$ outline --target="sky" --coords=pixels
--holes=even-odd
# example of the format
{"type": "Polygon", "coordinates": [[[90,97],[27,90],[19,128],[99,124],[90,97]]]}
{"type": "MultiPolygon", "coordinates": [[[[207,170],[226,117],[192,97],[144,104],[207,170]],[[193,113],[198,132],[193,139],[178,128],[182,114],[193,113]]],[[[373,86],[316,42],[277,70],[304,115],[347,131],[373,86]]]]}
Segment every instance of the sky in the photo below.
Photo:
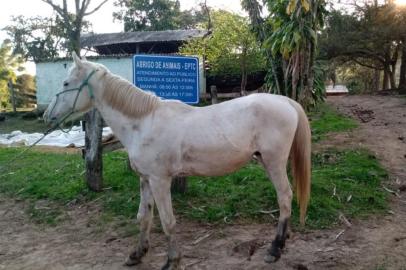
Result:
{"type": "MultiPolygon", "coordinates": [[[[21,15],[28,17],[37,16],[43,16],[48,17],[53,15],[54,11],[49,5],[40,0],[2,0],[2,7],[0,10],[0,45],[5,38],[8,38],[6,32],[1,30],[12,22],[10,17],[21,15]]],[[[112,13],[118,9],[113,4],[115,0],[110,0],[93,14],[85,18],[92,23],[92,30],[96,33],[110,33],[123,31],[123,25],[117,21],[113,21],[112,13]]],[[[240,6],[240,0],[207,0],[207,4],[212,7],[232,11],[241,15],[245,15],[240,6]]],[[[180,0],[182,10],[197,7],[202,0],[180,0]]],[[[28,61],[25,72],[32,74],[35,74],[35,64],[28,61]]],[[[100,3],[103,1],[101,0],[92,0],[89,10],[91,10],[100,3]]],[[[74,5],[74,0],[68,0],[68,7],[74,5]]],[[[55,3],[60,3],[63,1],[58,0],[54,0],[55,3]]]]}
{"type": "MultiPolygon", "coordinates": [[[[29,16],[51,16],[53,12],[52,8],[47,4],[39,0],[2,0],[2,7],[0,10],[0,29],[4,28],[6,25],[10,24],[10,17],[20,15],[29,16]]],[[[104,33],[119,32],[123,30],[123,26],[117,22],[113,22],[112,13],[117,9],[113,4],[115,0],[109,0],[101,9],[86,18],[91,22],[95,33],[104,33]]],[[[240,5],[240,0],[207,0],[208,5],[216,8],[220,8],[236,12],[240,14],[244,14],[240,5]]],[[[202,0],[180,0],[181,5],[181,9],[189,9],[197,6],[197,4],[202,0]]],[[[89,10],[93,7],[102,2],[102,0],[92,0],[89,10]]],[[[0,42],[2,42],[7,36],[4,31],[0,31],[0,42]]],[[[68,5],[71,4],[73,8],[74,0],[68,0],[68,5]]],[[[62,1],[54,0],[57,3],[62,1]]]]}

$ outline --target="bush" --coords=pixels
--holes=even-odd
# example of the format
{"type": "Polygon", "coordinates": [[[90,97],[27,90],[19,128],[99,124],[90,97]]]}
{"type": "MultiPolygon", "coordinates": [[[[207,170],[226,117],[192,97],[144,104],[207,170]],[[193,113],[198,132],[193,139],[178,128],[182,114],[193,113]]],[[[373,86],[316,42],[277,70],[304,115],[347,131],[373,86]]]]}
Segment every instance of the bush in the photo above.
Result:
{"type": "Polygon", "coordinates": [[[32,111],[24,113],[21,117],[23,118],[21,119],[37,119],[35,118],[40,117],[40,114],[39,116],[38,111],[32,111]]]}

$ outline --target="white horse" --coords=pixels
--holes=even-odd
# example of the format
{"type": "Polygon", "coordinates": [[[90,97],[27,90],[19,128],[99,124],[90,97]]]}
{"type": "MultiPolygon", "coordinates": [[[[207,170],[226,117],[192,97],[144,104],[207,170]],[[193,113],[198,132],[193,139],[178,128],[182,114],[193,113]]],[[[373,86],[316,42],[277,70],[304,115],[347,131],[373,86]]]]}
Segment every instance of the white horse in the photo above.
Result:
{"type": "Polygon", "coordinates": [[[162,100],[153,94],[143,91],[125,80],[109,72],[104,66],[81,59],[73,54],[74,64],[62,86],[64,90],[53,99],[44,115],[44,119],[50,123],[64,119],[67,113],[83,113],[95,106],[128,152],[132,168],[140,175],[141,199],[137,216],[140,226],[139,242],[126,261],[127,265],[139,264],[149,248],[149,238],[155,201],[163,228],[168,240],[168,261],[162,269],[179,269],[181,256],[175,236],[175,218],[172,206],[170,189],[172,178],[178,176],[215,176],[227,174],[237,170],[246,164],[255,156],[263,165],[276,189],[280,213],[276,236],[264,260],[270,263],[280,258],[287,234],[288,219],[291,215],[292,192],[286,170],[287,162],[290,155],[295,186],[300,207],[300,220],[304,223],[308,201],[310,196],[311,150],[311,135],[308,120],[301,106],[293,100],[282,96],[267,94],[255,94],[214,105],[205,107],[192,107],[175,100],[162,100]]]}

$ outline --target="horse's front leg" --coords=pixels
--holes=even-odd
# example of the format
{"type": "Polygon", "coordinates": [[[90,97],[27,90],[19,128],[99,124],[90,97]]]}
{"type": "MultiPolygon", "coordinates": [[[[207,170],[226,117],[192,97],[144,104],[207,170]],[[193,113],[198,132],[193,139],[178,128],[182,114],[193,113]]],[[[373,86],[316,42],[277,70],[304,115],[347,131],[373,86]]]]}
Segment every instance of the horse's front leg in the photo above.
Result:
{"type": "Polygon", "coordinates": [[[170,189],[172,178],[151,178],[150,181],[151,188],[158,210],[163,230],[166,235],[168,243],[168,256],[166,264],[162,268],[162,270],[174,270],[180,269],[181,253],[178,246],[175,233],[175,229],[176,221],[173,212],[170,189]]]}
{"type": "Polygon", "coordinates": [[[148,179],[144,177],[140,177],[140,195],[141,195],[139,208],[138,212],[137,217],[140,227],[140,231],[138,243],[135,249],[131,253],[127,259],[125,263],[128,267],[134,265],[141,263],[141,259],[145,256],[149,248],[149,241],[150,231],[152,223],[153,217],[154,201],[150,186],[148,179]]]}

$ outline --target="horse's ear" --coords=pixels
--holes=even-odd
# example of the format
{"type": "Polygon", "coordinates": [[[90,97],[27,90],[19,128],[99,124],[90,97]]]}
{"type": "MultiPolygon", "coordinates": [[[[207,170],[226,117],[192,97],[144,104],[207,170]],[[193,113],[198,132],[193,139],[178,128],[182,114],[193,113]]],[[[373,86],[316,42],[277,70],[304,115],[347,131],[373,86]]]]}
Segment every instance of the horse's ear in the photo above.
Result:
{"type": "Polygon", "coordinates": [[[77,67],[81,67],[82,63],[81,59],[78,57],[75,51],[73,51],[72,54],[73,59],[77,67]]]}

